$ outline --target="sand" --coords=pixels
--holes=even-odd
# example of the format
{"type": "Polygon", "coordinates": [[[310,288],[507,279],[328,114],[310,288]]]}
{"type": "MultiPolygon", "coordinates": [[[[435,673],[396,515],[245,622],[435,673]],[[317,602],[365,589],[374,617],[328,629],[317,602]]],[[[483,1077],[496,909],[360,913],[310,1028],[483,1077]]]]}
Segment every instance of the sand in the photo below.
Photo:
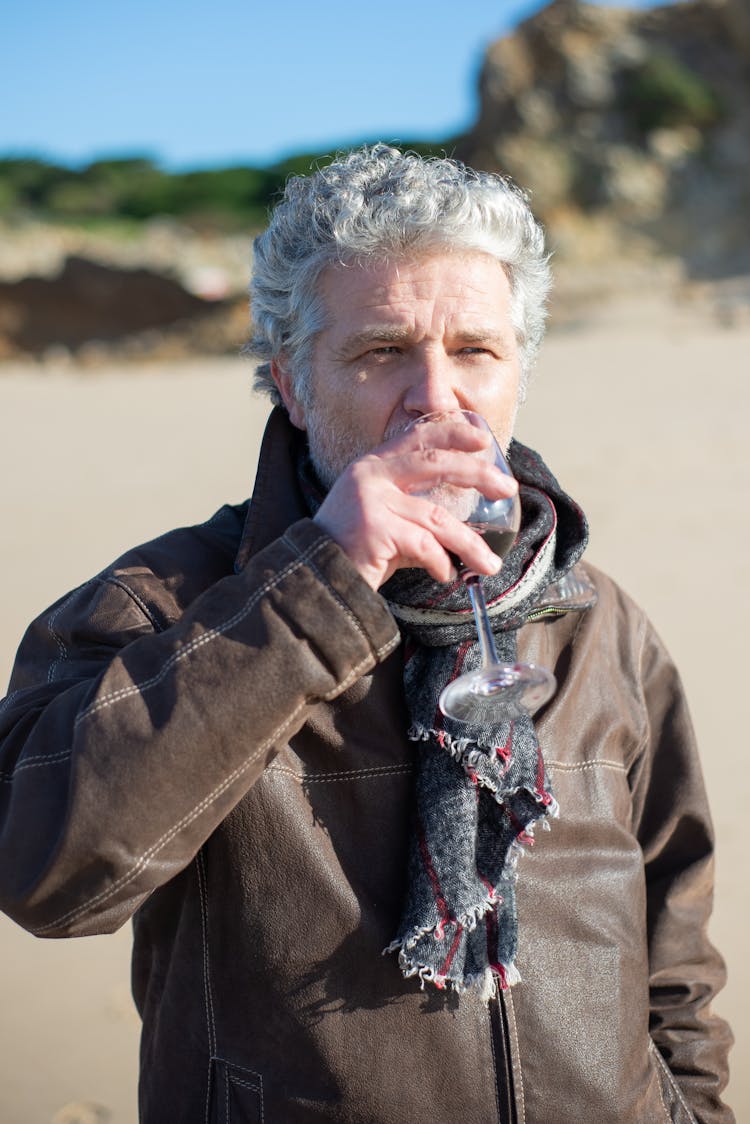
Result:
{"type": "MultiPolygon", "coordinates": [[[[734,1025],[737,1041],[729,1099],[740,1120],[750,1119],[750,1071],[739,1060],[750,1056],[746,943],[749,786],[739,709],[748,688],[748,493],[747,420],[750,326],[722,327],[704,313],[641,299],[618,303],[549,339],[517,433],[542,451],[564,484],[584,504],[592,525],[590,559],[610,571],[649,612],[681,668],[693,709],[718,836],[717,898],[712,933],[728,960],[731,981],[716,1006],[734,1025]]],[[[78,373],[69,370],[0,368],[0,508],[4,528],[0,548],[0,678],[6,682],[16,645],[27,621],[58,596],[103,566],[120,551],[178,523],[200,521],[224,501],[242,499],[249,491],[266,405],[250,394],[250,370],[241,360],[227,359],[78,373]]],[[[0,918],[0,1118],[4,1124],[135,1124],[138,1024],[128,990],[129,932],[68,942],[39,942],[0,918]]]]}

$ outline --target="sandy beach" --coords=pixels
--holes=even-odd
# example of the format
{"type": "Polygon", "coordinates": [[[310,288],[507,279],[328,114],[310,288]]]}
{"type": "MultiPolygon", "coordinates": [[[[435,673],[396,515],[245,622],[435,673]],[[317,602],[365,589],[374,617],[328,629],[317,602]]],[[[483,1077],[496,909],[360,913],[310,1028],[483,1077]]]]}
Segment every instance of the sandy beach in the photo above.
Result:
{"type": "MultiPolygon", "coordinates": [[[[750,914],[745,867],[750,850],[749,797],[740,704],[748,690],[745,651],[750,633],[747,498],[750,488],[747,448],[749,324],[724,327],[704,309],[631,296],[550,335],[518,427],[518,437],[542,451],[554,472],[588,512],[592,530],[589,558],[612,574],[648,611],[681,668],[698,733],[718,837],[717,897],[712,933],[729,963],[729,983],[716,1006],[735,1026],[734,1074],[728,1097],[739,1121],[750,1120],[750,1073],[741,1060],[750,1056],[749,976],[744,946],[750,914]]],[[[126,548],[181,523],[201,521],[223,502],[241,500],[249,492],[267,405],[251,395],[251,370],[243,360],[229,358],[82,372],[64,368],[0,367],[0,573],[0,678],[3,690],[24,625],[50,602],[95,572],[126,548]]],[[[128,988],[129,928],[113,936],[41,943],[0,917],[0,1120],[5,1124],[135,1124],[138,1024],[128,988]]]]}

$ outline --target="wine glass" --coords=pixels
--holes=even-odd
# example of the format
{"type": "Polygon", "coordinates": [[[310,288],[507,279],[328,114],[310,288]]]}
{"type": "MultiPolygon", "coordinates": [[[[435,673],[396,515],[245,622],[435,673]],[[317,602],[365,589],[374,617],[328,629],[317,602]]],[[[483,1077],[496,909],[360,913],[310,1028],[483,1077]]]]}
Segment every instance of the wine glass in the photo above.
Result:
{"type": "MultiPolygon", "coordinates": [[[[556,688],[556,680],[551,671],[537,665],[520,663],[502,664],[498,657],[484,593],[482,576],[466,568],[461,561],[453,556],[460,577],[467,587],[477,627],[482,667],[453,679],[440,694],[439,705],[444,715],[461,721],[478,722],[493,720],[499,708],[515,713],[533,713],[549,700],[556,688]]],[[[494,553],[504,559],[512,547],[521,525],[521,504],[519,495],[492,501],[477,490],[443,484],[422,495],[444,507],[483,536],[494,553]]],[[[473,454],[491,461],[505,474],[511,476],[512,472],[487,422],[480,415],[468,410],[434,412],[421,416],[411,424],[410,429],[437,423],[462,422],[483,430],[491,436],[491,445],[473,454]]]]}

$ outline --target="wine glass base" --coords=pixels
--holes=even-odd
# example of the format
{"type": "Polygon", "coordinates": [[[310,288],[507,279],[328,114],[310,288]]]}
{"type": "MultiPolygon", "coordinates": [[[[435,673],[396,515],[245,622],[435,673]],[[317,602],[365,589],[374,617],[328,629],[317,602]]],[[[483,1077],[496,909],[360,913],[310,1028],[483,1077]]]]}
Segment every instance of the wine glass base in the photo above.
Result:
{"type": "Polygon", "coordinates": [[[548,669],[530,664],[491,665],[466,674],[448,684],[441,694],[438,704],[443,714],[459,721],[474,722],[489,722],[496,721],[501,712],[520,714],[524,712],[532,714],[551,698],[556,688],[556,679],[548,669]]]}

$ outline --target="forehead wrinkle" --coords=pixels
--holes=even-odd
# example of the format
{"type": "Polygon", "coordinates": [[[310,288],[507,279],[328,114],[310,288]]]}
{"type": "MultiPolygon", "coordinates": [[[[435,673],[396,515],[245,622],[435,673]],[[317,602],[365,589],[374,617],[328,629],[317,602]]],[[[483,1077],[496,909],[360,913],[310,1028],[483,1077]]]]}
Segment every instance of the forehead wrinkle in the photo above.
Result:
{"type": "MultiPolygon", "coordinates": [[[[503,324],[505,300],[489,299],[484,284],[471,273],[452,278],[447,286],[436,282],[434,264],[441,265],[441,255],[425,259],[425,275],[402,272],[400,262],[384,263],[376,268],[347,270],[342,266],[328,267],[321,279],[321,293],[327,314],[328,346],[340,359],[349,359],[372,344],[408,344],[424,341],[496,346],[505,352],[512,348],[515,337],[512,324],[503,324]],[[342,309],[340,288],[342,277],[346,284],[342,309]]],[[[471,267],[478,255],[467,255],[471,267]]],[[[504,276],[503,269],[495,264],[500,274],[504,276]]]]}

